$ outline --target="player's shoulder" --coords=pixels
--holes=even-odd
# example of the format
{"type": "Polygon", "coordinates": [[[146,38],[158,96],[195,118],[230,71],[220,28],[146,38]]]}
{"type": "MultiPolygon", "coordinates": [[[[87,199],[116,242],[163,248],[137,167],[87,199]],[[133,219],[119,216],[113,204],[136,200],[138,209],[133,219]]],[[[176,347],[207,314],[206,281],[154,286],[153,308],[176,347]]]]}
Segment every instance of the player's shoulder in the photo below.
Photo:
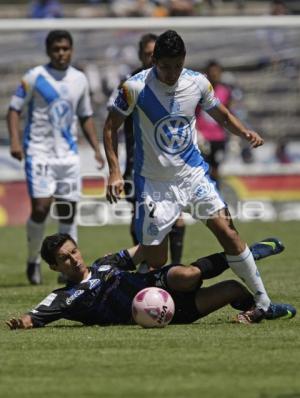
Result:
{"type": "Polygon", "coordinates": [[[202,73],[201,72],[186,68],[184,68],[182,72],[181,77],[183,79],[191,80],[197,82],[201,82],[207,80],[206,76],[202,73]]]}
{"type": "Polygon", "coordinates": [[[74,66],[70,65],[68,68],[68,75],[73,78],[77,80],[78,79],[79,79],[85,82],[86,80],[87,82],[87,78],[85,74],[82,70],[79,69],[74,66]]]}
{"type": "Polygon", "coordinates": [[[36,79],[39,75],[44,73],[45,70],[44,65],[38,65],[31,68],[26,71],[23,77],[23,80],[32,80],[36,79]]]}
{"type": "Polygon", "coordinates": [[[150,76],[151,79],[151,67],[150,69],[142,70],[128,78],[124,83],[124,85],[129,87],[136,88],[143,87],[146,83],[150,76]]]}

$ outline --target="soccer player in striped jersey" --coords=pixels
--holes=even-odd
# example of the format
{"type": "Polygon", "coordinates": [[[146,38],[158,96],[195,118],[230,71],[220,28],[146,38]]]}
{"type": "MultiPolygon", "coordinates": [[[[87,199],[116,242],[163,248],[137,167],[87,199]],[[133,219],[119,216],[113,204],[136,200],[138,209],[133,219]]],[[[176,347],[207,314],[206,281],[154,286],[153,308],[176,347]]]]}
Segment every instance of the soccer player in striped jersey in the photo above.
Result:
{"type": "Polygon", "coordinates": [[[181,37],[174,31],[169,30],[159,36],[156,42],[153,55],[153,67],[141,72],[127,80],[121,88],[104,126],[104,143],[110,172],[107,189],[107,199],[111,202],[117,202],[124,185],[120,170],[117,153],[118,130],[126,117],[132,113],[134,122],[135,142],[134,176],[137,201],[135,227],[138,239],[142,245],[148,265],[153,268],[161,267],[167,260],[167,236],[181,211],[189,211],[196,220],[202,220],[213,233],[223,247],[230,267],[246,284],[255,296],[256,306],[253,310],[253,318],[260,317],[267,312],[271,302],[257,268],[253,257],[246,243],[242,240],[234,226],[227,207],[208,174],[208,167],[197,146],[197,134],[195,126],[195,109],[199,106],[231,133],[246,139],[255,148],[261,146],[263,141],[259,134],[245,127],[216,97],[212,86],[203,74],[184,68],[186,52],[185,45],[181,37]]]}
{"type": "Polygon", "coordinates": [[[69,32],[57,30],[49,33],[46,39],[46,49],[50,62],[45,65],[36,66],[26,73],[11,100],[7,117],[10,140],[10,151],[12,156],[19,160],[25,159],[25,170],[29,194],[31,201],[31,212],[27,225],[28,256],[27,263],[27,276],[31,284],[40,284],[41,280],[39,252],[43,237],[46,218],[49,212],[52,201],[56,198],[56,207],[59,219],[59,232],[68,233],[77,241],[77,227],[75,219],[76,206],[80,193],[80,167],[77,140],[77,124],[78,118],[82,129],[95,154],[95,159],[101,168],[104,164],[100,151],[94,122],[87,80],[84,74],[70,65],[73,51],[73,40],[69,32]],[[19,136],[21,114],[25,106],[27,109],[26,122],[23,134],[23,146],[19,136]]]}

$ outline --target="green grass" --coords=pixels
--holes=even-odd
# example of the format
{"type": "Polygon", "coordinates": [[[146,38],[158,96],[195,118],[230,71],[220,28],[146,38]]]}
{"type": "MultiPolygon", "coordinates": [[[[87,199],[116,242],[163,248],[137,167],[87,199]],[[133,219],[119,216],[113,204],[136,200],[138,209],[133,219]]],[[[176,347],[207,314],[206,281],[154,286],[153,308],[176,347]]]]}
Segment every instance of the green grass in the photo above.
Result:
{"type": "MultiPolygon", "coordinates": [[[[264,321],[260,324],[248,326],[231,324],[228,320],[235,312],[229,307],[213,314],[195,324],[182,326],[171,326],[161,330],[144,330],[137,326],[93,327],[83,327],[79,324],[66,321],[57,322],[42,329],[9,331],[3,321],[11,316],[17,315],[31,308],[57,286],[55,273],[43,267],[44,285],[35,287],[29,286],[24,275],[26,251],[24,228],[2,228],[0,232],[1,271],[0,294],[0,397],[93,397],[156,398],[161,397],[196,398],[300,398],[299,315],[291,320],[264,321]]],[[[238,225],[242,236],[249,242],[269,236],[278,236],[285,242],[287,249],[283,254],[267,259],[260,263],[260,270],[273,301],[289,302],[300,309],[299,288],[299,225],[295,222],[283,223],[251,223],[238,225]]],[[[100,255],[131,245],[127,226],[115,227],[80,229],[80,245],[87,261],[91,261],[100,255]]],[[[188,227],[185,243],[184,258],[186,263],[200,256],[220,249],[212,235],[201,224],[188,227]]],[[[233,278],[230,270],[222,278],[233,278]]]]}

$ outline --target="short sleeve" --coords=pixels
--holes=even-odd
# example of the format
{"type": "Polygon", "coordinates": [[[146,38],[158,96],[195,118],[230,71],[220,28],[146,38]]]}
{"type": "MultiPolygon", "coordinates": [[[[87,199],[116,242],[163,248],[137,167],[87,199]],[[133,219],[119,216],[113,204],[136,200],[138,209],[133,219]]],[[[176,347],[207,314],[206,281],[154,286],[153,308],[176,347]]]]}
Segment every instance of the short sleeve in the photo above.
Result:
{"type": "Polygon", "coordinates": [[[10,103],[9,108],[21,112],[27,102],[29,102],[32,96],[35,78],[34,75],[33,70],[29,70],[22,78],[22,79],[15,92],[11,99],[10,103]]]}
{"type": "Polygon", "coordinates": [[[126,116],[129,116],[132,112],[136,104],[137,98],[137,93],[135,89],[134,83],[135,82],[129,79],[124,83],[122,85],[119,89],[117,94],[113,102],[112,107],[121,113],[126,116]]]}
{"type": "Polygon", "coordinates": [[[202,76],[201,87],[201,97],[199,103],[199,104],[203,110],[208,110],[220,104],[219,100],[215,95],[214,89],[209,81],[206,77],[202,76]]]}

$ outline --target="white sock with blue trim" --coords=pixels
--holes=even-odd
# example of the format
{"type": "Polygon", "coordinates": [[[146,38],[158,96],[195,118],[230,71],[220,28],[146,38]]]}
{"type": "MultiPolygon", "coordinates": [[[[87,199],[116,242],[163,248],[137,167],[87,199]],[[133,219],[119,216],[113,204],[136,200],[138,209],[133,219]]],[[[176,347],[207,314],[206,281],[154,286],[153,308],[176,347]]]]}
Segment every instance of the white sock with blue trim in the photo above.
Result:
{"type": "Polygon", "coordinates": [[[255,261],[251,252],[247,245],[244,251],[238,255],[227,255],[226,253],[226,258],[230,267],[237,276],[242,279],[254,295],[255,302],[257,307],[263,309],[261,310],[267,311],[271,302],[269,298],[258,270],[255,261]]]}

